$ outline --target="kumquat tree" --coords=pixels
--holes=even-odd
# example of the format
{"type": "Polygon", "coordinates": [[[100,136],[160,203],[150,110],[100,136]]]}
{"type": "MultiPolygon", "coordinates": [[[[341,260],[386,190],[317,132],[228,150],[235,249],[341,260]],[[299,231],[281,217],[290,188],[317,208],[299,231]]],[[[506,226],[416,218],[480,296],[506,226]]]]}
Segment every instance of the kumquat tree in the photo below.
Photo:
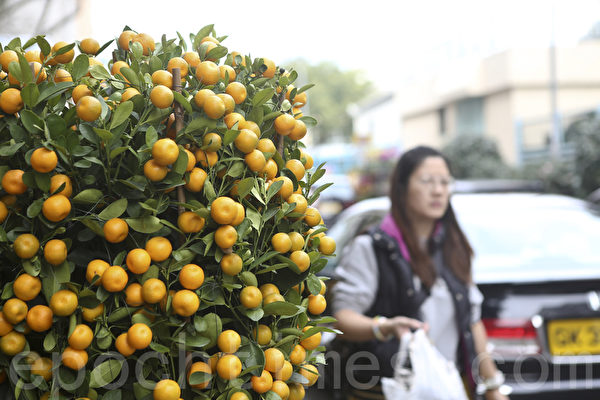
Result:
{"type": "Polygon", "coordinates": [[[310,190],[325,170],[314,165],[301,140],[316,120],[302,114],[310,85],[295,87],[297,72],[277,67],[272,60],[229,52],[210,24],[189,38],[156,40],[128,28],[102,47],[94,39],[50,44],[42,35],[22,43],[18,37],[0,48],[0,274],[0,380],[9,398],[31,400],[44,399],[163,400],[194,399],[244,400],[249,399],[303,399],[305,388],[318,379],[317,364],[324,362],[321,334],[333,319],[321,316],[326,307],[324,282],[316,276],[336,249],[314,204],[324,186],[310,190]],[[112,45],[114,49],[106,66],[96,58],[112,45]]]}

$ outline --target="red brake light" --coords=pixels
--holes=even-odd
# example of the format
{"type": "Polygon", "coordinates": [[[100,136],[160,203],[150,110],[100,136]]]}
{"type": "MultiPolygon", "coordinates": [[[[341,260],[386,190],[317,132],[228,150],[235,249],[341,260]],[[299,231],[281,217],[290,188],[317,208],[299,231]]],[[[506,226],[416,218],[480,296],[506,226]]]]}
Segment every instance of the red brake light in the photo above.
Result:
{"type": "Polygon", "coordinates": [[[488,337],[496,339],[533,339],[537,337],[536,331],[530,320],[522,319],[483,319],[482,321],[486,329],[488,337]]]}

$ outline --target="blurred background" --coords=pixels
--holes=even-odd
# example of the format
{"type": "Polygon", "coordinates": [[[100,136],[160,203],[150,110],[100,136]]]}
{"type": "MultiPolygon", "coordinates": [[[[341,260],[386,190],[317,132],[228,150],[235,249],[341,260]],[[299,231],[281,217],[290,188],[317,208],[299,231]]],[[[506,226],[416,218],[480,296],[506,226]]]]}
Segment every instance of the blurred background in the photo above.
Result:
{"type": "MultiPolygon", "coordinates": [[[[342,207],[356,200],[386,193],[389,167],[403,150],[422,143],[442,149],[452,159],[456,178],[522,178],[542,180],[547,190],[585,198],[600,186],[600,0],[540,1],[396,1],[303,1],[301,5],[293,3],[252,4],[235,0],[224,3],[200,1],[30,0],[0,0],[0,42],[6,43],[13,37],[46,34],[50,41],[71,41],[92,36],[102,44],[116,36],[126,25],[159,39],[164,32],[171,39],[179,32],[184,36],[212,23],[218,35],[229,35],[222,45],[253,57],[268,57],[281,66],[298,70],[301,85],[309,82],[317,84],[310,91],[306,114],[316,117],[319,122],[304,139],[316,162],[327,162],[327,180],[336,183],[324,193],[342,207]]],[[[109,51],[102,55],[108,61],[109,51]]]]}
{"type": "MultiPolygon", "coordinates": [[[[93,37],[102,44],[116,37],[126,27],[149,34],[155,39],[185,37],[212,23],[218,35],[230,35],[220,44],[241,54],[272,59],[281,67],[299,71],[298,87],[314,82],[302,112],[319,120],[303,140],[317,165],[325,161],[327,173],[319,182],[335,184],[323,192],[317,206],[329,226],[343,209],[358,201],[387,194],[389,173],[401,152],[422,143],[442,150],[451,161],[455,178],[462,180],[494,181],[492,189],[514,190],[515,186],[499,186],[498,181],[534,182],[546,192],[563,194],[600,203],[600,0],[506,0],[402,1],[308,0],[293,2],[109,0],[0,0],[0,43],[5,44],[17,35],[24,39],[43,33],[51,43],[93,37]]],[[[599,262],[598,239],[600,220],[596,209],[593,215],[582,200],[540,195],[486,195],[466,197],[455,196],[453,200],[480,257],[474,266],[476,281],[487,299],[482,313],[492,348],[505,361],[502,370],[512,380],[515,355],[543,355],[554,374],[545,389],[597,389],[587,397],[567,391],[565,397],[534,397],[538,399],[573,398],[600,398],[600,345],[567,348],[595,357],[579,359],[547,348],[546,341],[558,340],[544,333],[538,313],[553,320],[565,319],[570,330],[571,318],[588,318],[581,323],[600,332],[599,262]],[[588,367],[593,360],[594,380],[588,380],[588,367]],[[586,379],[571,374],[583,370],[586,379]]],[[[335,238],[339,252],[352,237],[389,211],[389,203],[376,199],[341,215],[328,234],[335,238]]],[[[537,366],[519,371],[535,384],[546,371],[537,366]]],[[[529,400],[540,387],[523,385],[514,392],[529,400]]],[[[108,50],[97,57],[106,64],[111,56],[108,50]]],[[[333,271],[337,261],[333,257],[325,271],[333,271]]]]}

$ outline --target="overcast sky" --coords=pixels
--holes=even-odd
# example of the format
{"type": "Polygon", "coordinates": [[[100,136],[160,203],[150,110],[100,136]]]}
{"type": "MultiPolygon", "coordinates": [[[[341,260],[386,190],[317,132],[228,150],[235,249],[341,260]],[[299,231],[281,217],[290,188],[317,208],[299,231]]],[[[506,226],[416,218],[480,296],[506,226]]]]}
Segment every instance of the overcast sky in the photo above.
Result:
{"type": "MultiPolygon", "coordinates": [[[[92,0],[92,34],[100,41],[107,40],[128,24],[135,30],[151,34],[158,41],[162,33],[166,33],[168,38],[176,37],[176,30],[185,35],[213,22],[218,35],[230,35],[223,44],[230,49],[250,54],[254,57],[265,56],[279,63],[298,57],[303,57],[314,63],[327,60],[335,62],[343,69],[361,69],[380,87],[389,86],[394,71],[410,72],[424,68],[443,57],[459,57],[474,53],[487,53],[518,46],[546,46],[551,40],[552,0],[501,0],[406,1],[374,0],[366,1],[344,0],[305,0],[298,2],[254,2],[231,0],[224,2],[191,1],[119,0],[92,0]],[[164,6],[170,4],[177,8],[165,10],[164,6]]],[[[572,45],[589,30],[594,21],[600,18],[600,0],[555,0],[556,39],[560,45],[572,45]]]]}

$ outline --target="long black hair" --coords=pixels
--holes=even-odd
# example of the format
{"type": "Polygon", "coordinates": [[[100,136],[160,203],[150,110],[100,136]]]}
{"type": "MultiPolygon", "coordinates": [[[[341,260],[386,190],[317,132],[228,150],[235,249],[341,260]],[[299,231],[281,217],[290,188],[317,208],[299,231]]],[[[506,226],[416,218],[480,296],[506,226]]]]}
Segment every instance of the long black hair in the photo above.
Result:
{"type": "MultiPolygon", "coordinates": [[[[418,146],[402,154],[393,171],[390,188],[390,197],[392,205],[391,211],[393,218],[401,232],[411,256],[411,265],[414,272],[427,287],[432,287],[437,275],[433,264],[430,255],[420,247],[415,233],[407,214],[407,201],[408,185],[410,178],[415,171],[427,157],[441,157],[451,171],[450,164],[444,155],[431,147],[418,146]]],[[[466,284],[472,282],[471,269],[471,262],[473,251],[455,216],[451,203],[449,203],[445,213],[440,220],[445,230],[443,245],[443,251],[445,263],[459,279],[466,284]]]]}

